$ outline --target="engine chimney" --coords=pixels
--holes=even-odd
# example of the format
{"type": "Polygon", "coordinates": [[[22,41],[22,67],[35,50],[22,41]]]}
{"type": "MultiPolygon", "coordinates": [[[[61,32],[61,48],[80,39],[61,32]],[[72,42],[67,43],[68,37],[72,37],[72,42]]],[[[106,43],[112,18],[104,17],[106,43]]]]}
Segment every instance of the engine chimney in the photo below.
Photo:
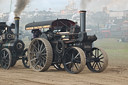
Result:
{"type": "Polygon", "coordinates": [[[13,18],[15,19],[15,28],[16,40],[20,39],[19,38],[19,19],[21,18],[18,17],[13,18]]]}
{"type": "Polygon", "coordinates": [[[81,32],[85,32],[86,30],[86,11],[82,10],[80,12],[80,26],[81,32]]]}

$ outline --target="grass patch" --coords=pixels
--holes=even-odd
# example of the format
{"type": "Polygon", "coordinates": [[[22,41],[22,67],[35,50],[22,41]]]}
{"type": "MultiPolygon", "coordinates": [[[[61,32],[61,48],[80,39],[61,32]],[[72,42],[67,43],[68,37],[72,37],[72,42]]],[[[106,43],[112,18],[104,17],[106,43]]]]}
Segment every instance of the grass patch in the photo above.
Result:
{"type": "Polygon", "coordinates": [[[104,49],[108,55],[110,63],[109,61],[110,65],[111,63],[115,63],[115,65],[118,61],[119,64],[123,63],[127,63],[128,61],[128,41],[127,43],[125,42],[126,43],[122,42],[118,42],[117,39],[111,39],[108,38],[104,39],[98,40],[93,44],[97,47],[99,47],[104,49]]]}

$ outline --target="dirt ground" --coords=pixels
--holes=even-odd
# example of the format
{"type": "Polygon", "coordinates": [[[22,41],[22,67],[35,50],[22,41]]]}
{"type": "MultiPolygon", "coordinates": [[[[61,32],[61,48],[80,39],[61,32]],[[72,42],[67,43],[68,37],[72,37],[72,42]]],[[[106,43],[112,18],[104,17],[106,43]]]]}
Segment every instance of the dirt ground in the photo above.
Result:
{"type": "Polygon", "coordinates": [[[100,73],[95,73],[91,72],[85,67],[84,71],[79,74],[70,74],[65,71],[58,71],[54,68],[51,66],[49,70],[45,72],[35,72],[31,69],[25,69],[21,63],[21,61],[19,61],[16,65],[16,66],[8,70],[4,70],[0,68],[0,85],[128,85],[128,65],[118,66],[109,65],[107,69],[104,72],[100,73]]]}
{"type": "Polygon", "coordinates": [[[53,66],[50,67],[48,71],[44,72],[36,72],[31,69],[28,69],[24,68],[21,61],[18,61],[16,65],[8,70],[2,70],[4,69],[0,68],[0,85],[128,85],[128,60],[127,51],[124,58],[116,57],[116,56],[120,55],[115,53],[114,52],[110,54],[108,49],[106,49],[109,55],[109,64],[107,68],[104,72],[100,73],[94,73],[89,71],[87,67],[79,74],[70,74],[65,71],[60,71],[56,70],[53,66]],[[114,55],[114,57],[111,56],[114,55]]]}

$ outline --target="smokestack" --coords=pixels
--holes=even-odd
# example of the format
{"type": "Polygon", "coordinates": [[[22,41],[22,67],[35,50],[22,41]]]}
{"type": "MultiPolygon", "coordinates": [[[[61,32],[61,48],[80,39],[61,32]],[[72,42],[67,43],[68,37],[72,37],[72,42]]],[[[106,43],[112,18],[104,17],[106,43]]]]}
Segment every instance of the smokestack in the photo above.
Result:
{"type": "Polygon", "coordinates": [[[15,19],[15,28],[16,40],[20,39],[19,38],[19,19],[21,18],[18,17],[13,18],[15,19]]]}
{"type": "Polygon", "coordinates": [[[81,10],[80,13],[80,24],[81,32],[85,32],[86,30],[86,11],[85,10],[81,10]]]}

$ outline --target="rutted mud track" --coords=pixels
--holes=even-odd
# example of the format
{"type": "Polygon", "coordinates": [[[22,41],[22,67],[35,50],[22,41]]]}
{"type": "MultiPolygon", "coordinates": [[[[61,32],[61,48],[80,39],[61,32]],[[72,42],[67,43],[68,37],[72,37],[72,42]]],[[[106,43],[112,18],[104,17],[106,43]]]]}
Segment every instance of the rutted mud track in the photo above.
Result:
{"type": "Polygon", "coordinates": [[[95,73],[91,72],[85,67],[84,71],[79,74],[70,74],[65,71],[58,71],[53,67],[51,66],[49,70],[45,72],[35,72],[31,69],[28,69],[24,68],[20,60],[14,67],[9,69],[10,70],[4,70],[0,68],[0,85],[128,85],[128,64],[124,65],[120,65],[120,64],[116,66],[114,65],[109,65],[105,72],[101,73],[95,73]]]}

